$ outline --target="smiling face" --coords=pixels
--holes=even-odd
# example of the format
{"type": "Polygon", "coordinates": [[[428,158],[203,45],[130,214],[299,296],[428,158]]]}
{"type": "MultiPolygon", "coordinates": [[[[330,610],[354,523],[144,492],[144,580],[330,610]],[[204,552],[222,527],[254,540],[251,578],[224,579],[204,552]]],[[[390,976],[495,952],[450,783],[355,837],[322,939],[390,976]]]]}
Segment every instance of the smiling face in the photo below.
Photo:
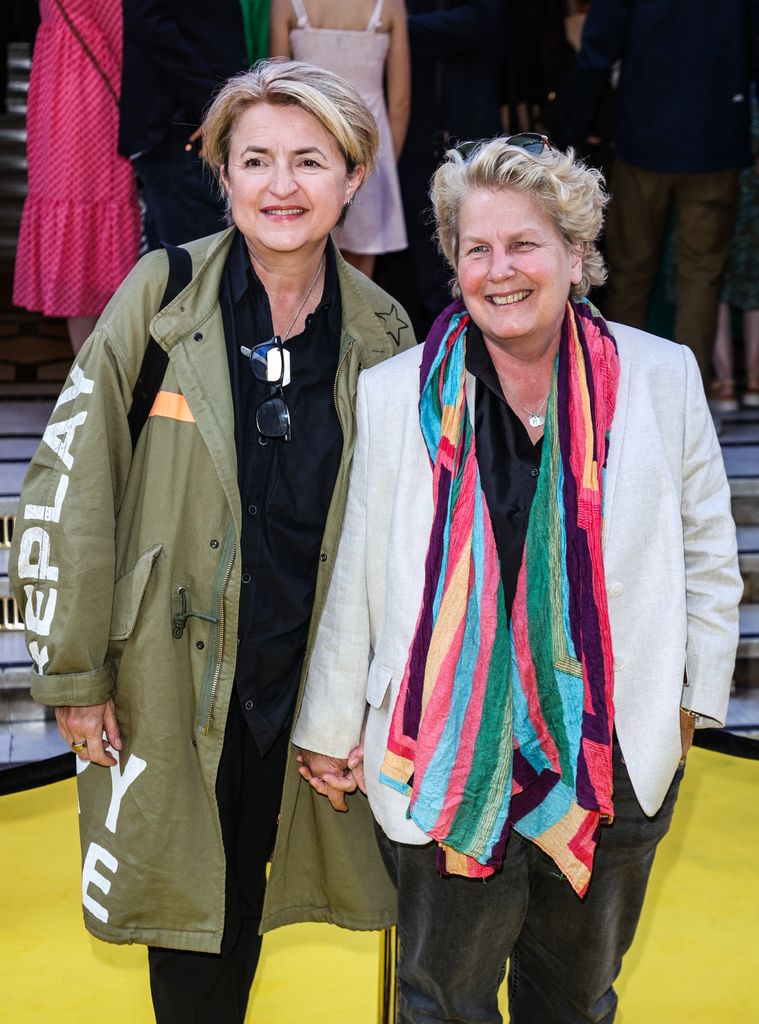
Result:
{"type": "Polygon", "coordinates": [[[481,330],[486,340],[509,351],[528,346],[532,351],[547,348],[558,339],[571,286],[581,282],[582,266],[580,254],[568,245],[551,218],[525,193],[509,189],[477,189],[464,199],[459,209],[459,253],[457,271],[462,297],[470,314],[481,330]]]}
{"type": "Polygon", "coordinates": [[[232,218],[252,248],[262,256],[292,254],[304,257],[322,248],[327,236],[337,222],[345,205],[358,188],[364,170],[360,167],[348,176],[345,160],[334,137],[308,112],[297,106],[254,104],[245,109],[238,119],[232,134],[227,167],[221,171],[222,182],[230,197],[232,218]]]}

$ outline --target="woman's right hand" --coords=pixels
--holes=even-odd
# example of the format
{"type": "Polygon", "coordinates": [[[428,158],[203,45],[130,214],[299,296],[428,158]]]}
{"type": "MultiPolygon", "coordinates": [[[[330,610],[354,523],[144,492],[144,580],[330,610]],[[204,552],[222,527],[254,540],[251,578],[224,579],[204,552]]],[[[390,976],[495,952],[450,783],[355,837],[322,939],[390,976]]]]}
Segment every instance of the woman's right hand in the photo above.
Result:
{"type": "Polygon", "coordinates": [[[108,744],[117,751],[121,750],[122,744],[120,733],[116,719],[114,702],[110,698],[106,703],[92,706],[64,706],[56,707],[55,712],[59,731],[63,739],[70,747],[85,742],[83,749],[75,751],[80,760],[94,763],[109,767],[116,765],[117,761],[107,749],[103,736],[104,731],[108,744]]]}
{"type": "Polygon", "coordinates": [[[356,791],[357,782],[345,759],[334,758],[317,752],[301,749],[296,757],[299,773],[317,793],[327,797],[335,811],[348,812],[348,806],[345,800],[345,795],[356,791]]]}

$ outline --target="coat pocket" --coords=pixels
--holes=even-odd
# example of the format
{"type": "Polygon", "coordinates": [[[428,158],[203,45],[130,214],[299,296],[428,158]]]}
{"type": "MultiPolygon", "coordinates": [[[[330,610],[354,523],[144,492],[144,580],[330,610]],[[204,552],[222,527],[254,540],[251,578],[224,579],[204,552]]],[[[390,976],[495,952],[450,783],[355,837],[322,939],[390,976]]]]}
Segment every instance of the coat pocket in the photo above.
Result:
{"type": "Polygon", "coordinates": [[[132,570],[119,579],[115,585],[110,634],[110,640],[126,640],[131,636],[154,563],[163,548],[162,543],[152,547],[142,554],[132,570]]]}
{"type": "Polygon", "coordinates": [[[368,704],[377,709],[381,707],[385,699],[388,689],[393,677],[393,672],[374,660],[370,666],[368,676],[366,694],[366,700],[368,704]]]}

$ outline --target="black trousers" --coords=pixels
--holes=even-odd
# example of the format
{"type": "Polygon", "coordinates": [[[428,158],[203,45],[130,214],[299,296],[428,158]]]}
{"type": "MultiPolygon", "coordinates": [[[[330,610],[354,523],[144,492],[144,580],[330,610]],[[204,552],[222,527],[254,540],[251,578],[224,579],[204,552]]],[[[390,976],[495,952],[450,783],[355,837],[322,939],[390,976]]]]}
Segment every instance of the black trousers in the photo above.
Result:
{"type": "Polygon", "coordinates": [[[590,884],[584,900],[577,897],[556,866],[536,845],[511,832],[503,868],[487,880],[440,876],[436,870],[435,845],[411,846],[391,841],[377,828],[377,837],[385,865],[398,890],[400,958],[398,968],[400,1024],[502,1024],[497,992],[509,959],[509,1009],[511,1024],[613,1024],[618,1000],[613,984],[635,934],[656,849],[669,828],[683,771],[678,769],[661,809],[649,819],[640,808],[616,741],[614,745],[614,824],[602,827],[590,884]]]}
{"type": "Polygon", "coordinates": [[[140,192],[146,207],[144,229],[149,250],[157,249],[162,241],[176,245],[220,231],[226,226],[224,206],[210,173],[205,169],[194,148],[189,153],[185,149],[191,129],[186,126],[179,126],[171,129],[155,147],[132,160],[133,166],[140,182],[140,192]]]}
{"type": "Polygon", "coordinates": [[[236,689],[232,696],[217,779],[216,790],[227,865],[225,928],[219,955],[150,947],[148,951],[151,991],[157,1024],[243,1024],[250,990],[260,953],[261,937],[258,933],[265,889],[266,867],[273,848],[284,774],[288,763],[289,731],[285,732],[263,758],[243,717],[236,689]]]}

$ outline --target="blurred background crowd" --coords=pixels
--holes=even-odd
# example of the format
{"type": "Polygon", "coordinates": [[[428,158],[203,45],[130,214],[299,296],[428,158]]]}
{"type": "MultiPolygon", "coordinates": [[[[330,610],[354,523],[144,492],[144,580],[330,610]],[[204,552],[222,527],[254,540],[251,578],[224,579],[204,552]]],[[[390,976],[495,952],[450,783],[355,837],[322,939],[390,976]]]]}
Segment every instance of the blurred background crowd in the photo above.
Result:
{"type": "MultiPolygon", "coordinates": [[[[0,15],[0,47],[22,39],[34,44],[27,113],[28,188],[16,254],[13,302],[27,309],[66,319],[73,349],[81,347],[106,303],[141,253],[165,241],[177,245],[225,226],[224,206],[201,161],[201,114],[221,82],[267,55],[290,56],[339,71],[356,85],[377,119],[383,144],[380,165],[335,238],[346,258],[385,286],[408,309],[420,338],[449,299],[448,272],[432,237],[427,190],[430,177],[448,147],[470,140],[529,131],[545,134],[556,147],[571,146],[606,174],[611,194],[604,247],[610,271],[602,306],[608,318],[670,337],[694,348],[713,404],[721,411],[759,404],[759,125],[756,90],[759,45],[759,0],[529,0],[213,0],[5,0],[0,15]]],[[[5,77],[0,80],[0,104],[5,100],[5,77]]]]}

